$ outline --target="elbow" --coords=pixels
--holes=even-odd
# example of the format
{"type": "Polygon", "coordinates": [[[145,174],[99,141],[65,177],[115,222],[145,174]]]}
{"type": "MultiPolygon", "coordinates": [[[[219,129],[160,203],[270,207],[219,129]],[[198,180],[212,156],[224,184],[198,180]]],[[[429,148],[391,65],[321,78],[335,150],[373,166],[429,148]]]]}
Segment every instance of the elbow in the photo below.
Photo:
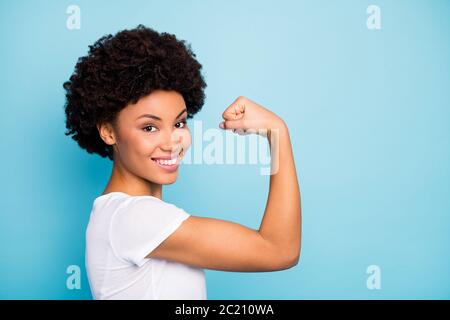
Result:
{"type": "Polygon", "coordinates": [[[287,266],[286,269],[288,269],[294,267],[298,265],[300,259],[300,255],[298,251],[297,254],[289,258],[286,265],[287,266]]]}
{"type": "Polygon", "coordinates": [[[292,267],[293,267],[297,265],[298,265],[300,258],[300,254],[297,254],[293,261],[291,268],[292,267]]]}
{"type": "Polygon", "coordinates": [[[270,250],[264,252],[270,252],[270,254],[265,254],[266,261],[269,262],[268,270],[264,271],[279,271],[289,269],[294,267],[298,265],[300,260],[301,246],[301,241],[297,241],[294,245],[291,241],[290,245],[279,246],[275,246],[271,245],[270,250]]]}
{"type": "Polygon", "coordinates": [[[300,249],[292,254],[285,254],[279,264],[277,269],[280,271],[292,268],[298,265],[299,264],[300,256],[300,249]]]}
{"type": "Polygon", "coordinates": [[[286,255],[287,259],[286,264],[287,268],[286,269],[294,267],[298,265],[299,263],[301,251],[301,241],[299,241],[296,246],[292,249],[291,248],[290,254],[288,254],[286,255]]]}
{"type": "Polygon", "coordinates": [[[299,264],[299,257],[295,258],[294,256],[294,258],[284,259],[280,262],[273,268],[269,271],[281,271],[293,268],[294,267],[299,264]]]}

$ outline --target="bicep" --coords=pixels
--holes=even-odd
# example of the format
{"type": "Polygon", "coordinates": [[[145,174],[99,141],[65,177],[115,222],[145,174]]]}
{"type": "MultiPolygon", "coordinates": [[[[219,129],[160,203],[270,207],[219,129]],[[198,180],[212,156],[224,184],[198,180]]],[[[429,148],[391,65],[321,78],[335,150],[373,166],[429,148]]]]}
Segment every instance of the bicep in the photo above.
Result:
{"type": "Polygon", "coordinates": [[[175,261],[200,268],[239,272],[254,271],[272,271],[285,269],[291,266],[289,257],[271,243],[262,237],[258,231],[233,222],[211,218],[190,216],[167,238],[146,257],[151,258],[157,258],[175,261]]]}

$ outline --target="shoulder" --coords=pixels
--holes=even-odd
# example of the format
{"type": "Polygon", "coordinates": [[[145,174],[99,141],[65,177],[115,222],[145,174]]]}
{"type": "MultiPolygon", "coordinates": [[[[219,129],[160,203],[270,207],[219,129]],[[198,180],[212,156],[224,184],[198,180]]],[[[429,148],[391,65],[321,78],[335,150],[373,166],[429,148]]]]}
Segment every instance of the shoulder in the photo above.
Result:
{"type": "Polygon", "coordinates": [[[161,221],[161,222],[188,218],[189,214],[183,209],[173,204],[151,196],[129,196],[122,199],[122,203],[114,215],[115,224],[125,224],[129,222],[135,225],[140,222],[149,221],[161,221]]]}
{"type": "Polygon", "coordinates": [[[112,192],[107,194],[102,195],[96,198],[93,203],[95,207],[100,208],[106,208],[121,209],[135,207],[144,207],[148,208],[149,207],[164,208],[177,207],[170,203],[164,201],[158,198],[151,196],[133,196],[120,192],[112,192]]]}
{"type": "Polygon", "coordinates": [[[183,210],[174,204],[167,202],[155,197],[151,196],[129,196],[122,199],[124,204],[122,207],[123,211],[135,211],[142,212],[140,211],[158,210],[183,210]]]}

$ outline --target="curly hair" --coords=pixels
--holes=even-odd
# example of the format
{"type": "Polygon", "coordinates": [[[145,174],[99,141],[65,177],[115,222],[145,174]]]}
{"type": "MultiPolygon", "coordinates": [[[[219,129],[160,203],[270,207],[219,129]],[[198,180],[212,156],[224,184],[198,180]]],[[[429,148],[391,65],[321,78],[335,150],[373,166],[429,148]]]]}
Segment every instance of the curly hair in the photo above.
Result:
{"type": "Polygon", "coordinates": [[[71,135],[81,148],[85,149],[90,154],[94,153],[113,160],[113,148],[102,140],[97,129],[97,124],[105,122],[116,124],[116,115],[129,104],[134,104],[141,98],[158,89],[167,90],[174,90],[181,94],[185,101],[189,119],[198,112],[204,105],[206,84],[201,73],[202,66],[196,59],[190,45],[183,40],[178,40],[175,35],[167,33],[159,33],[152,29],[139,24],[136,28],[129,30],[122,30],[113,36],[109,34],[102,37],[89,47],[88,55],[79,58],[74,71],[69,80],[64,83],[63,87],[66,91],[66,102],[65,107],[67,136],[71,135]]]}

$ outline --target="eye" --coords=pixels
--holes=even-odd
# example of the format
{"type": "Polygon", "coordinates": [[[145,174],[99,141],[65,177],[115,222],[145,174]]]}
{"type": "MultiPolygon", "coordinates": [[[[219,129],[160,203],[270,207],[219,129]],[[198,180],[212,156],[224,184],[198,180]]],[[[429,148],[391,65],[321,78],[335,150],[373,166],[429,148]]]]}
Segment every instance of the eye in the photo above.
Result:
{"type": "Polygon", "coordinates": [[[146,126],[142,129],[146,132],[152,132],[156,131],[156,127],[151,125],[148,125],[146,126]]]}
{"type": "Polygon", "coordinates": [[[187,123],[186,119],[183,120],[175,124],[175,127],[181,129],[181,128],[185,128],[187,124],[187,123]]]}

